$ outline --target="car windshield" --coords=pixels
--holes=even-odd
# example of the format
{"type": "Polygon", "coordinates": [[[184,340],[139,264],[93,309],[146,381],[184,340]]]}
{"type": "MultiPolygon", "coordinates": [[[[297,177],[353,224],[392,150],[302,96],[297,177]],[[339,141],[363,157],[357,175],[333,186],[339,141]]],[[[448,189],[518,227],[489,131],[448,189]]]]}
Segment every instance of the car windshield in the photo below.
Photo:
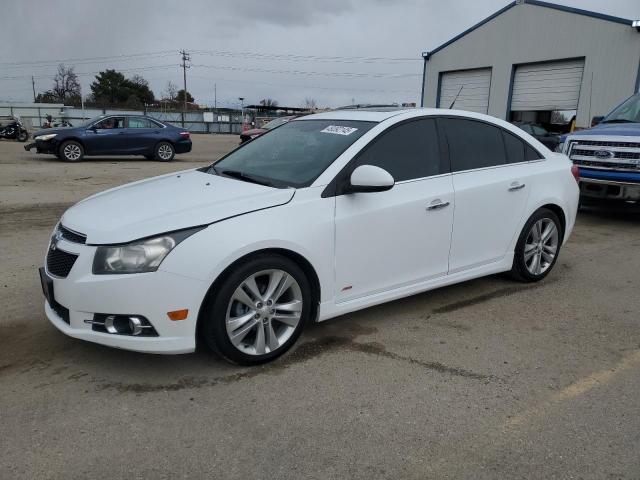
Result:
{"type": "Polygon", "coordinates": [[[359,138],[377,123],[373,122],[334,120],[302,120],[292,121],[257,138],[241,146],[204,171],[209,173],[230,176],[243,180],[279,187],[301,187],[308,186],[342,153],[359,138]]]}
{"type": "Polygon", "coordinates": [[[640,93],[632,96],[622,104],[615,109],[608,115],[605,118],[601,123],[640,123],[640,93]]]}
{"type": "Polygon", "coordinates": [[[290,118],[277,118],[263,125],[262,128],[265,129],[269,130],[273,129],[290,121],[290,118]]]}

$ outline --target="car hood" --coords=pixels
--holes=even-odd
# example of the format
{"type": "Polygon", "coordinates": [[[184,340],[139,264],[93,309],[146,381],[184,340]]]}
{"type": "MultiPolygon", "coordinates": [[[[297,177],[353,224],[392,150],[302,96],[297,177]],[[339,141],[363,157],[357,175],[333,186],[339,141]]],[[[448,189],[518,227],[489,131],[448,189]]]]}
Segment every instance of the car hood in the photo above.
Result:
{"type": "Polygon", "coordinates": [[[609,124],[600,124],[592,128],[584,130],[576,131],[570,134],[571,137],[578,136],[640,136],[640,123],[613,123],[609,124]]]}
{"type": "Polygon", "coordinates": [[[66,133],[72,130],[74,130],[78,128],[79,127],[59,127],[55,128],[50,128],[39,130],[35,132],[34,131],[33,138],[34,138],[41,135],[54,134],[66,133]]]}
{"type": "Polygon", "coordinates": [[[61,222],[65,227],[87,235],[87,244],[108,244],[123,243],[161,233],[212,223],[249,212],[277,206],[289,202],[295,193],[295,189],[278,189],[202,172],[197,169],[165,175],[129,184],[99,193],[84,200],[68,209],[62,217],[61,222]]]}

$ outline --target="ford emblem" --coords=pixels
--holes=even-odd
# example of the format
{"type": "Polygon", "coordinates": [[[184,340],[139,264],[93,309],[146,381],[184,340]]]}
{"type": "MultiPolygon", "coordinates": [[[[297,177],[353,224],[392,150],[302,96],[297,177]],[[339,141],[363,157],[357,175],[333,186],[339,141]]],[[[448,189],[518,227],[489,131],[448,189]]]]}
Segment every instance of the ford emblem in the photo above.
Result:
{"type": "Polygon", "coordinates": [[[609,159],[614,157],[614,153],[610,151],[606,150],[597,150],[599,151],[595,151],[594,156],[599,159],[609,159]]]}

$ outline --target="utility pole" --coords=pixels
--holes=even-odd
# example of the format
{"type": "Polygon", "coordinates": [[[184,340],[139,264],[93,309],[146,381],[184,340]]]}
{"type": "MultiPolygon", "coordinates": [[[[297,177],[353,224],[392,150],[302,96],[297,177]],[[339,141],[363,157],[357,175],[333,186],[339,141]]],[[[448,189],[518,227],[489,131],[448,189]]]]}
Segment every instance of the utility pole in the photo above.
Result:
{"type": "Polygon", "coordinates": [[[35,82],[33,74],[32,77],[32,84],[33,92],[34,104],[36,101],[36,97],[35,86],[35,82]]]}
{"type": "Polygon", "coordinates": [[[185,124],[185,120],[187,108],[187,90],[186,73],[186,69],[191,67],[187,63],[190,59],[189,55],[184,49],[180,51],[182,57],[182,61],[181,65],[183,69],[183,102],[182,127],[184,128],[185,124]]]}
{"type": "Polygon", "coordinates": [[[214,109],[217,113],[217,83],[214,83],[214,109]]]}
{"type": "Polygon", "coordinates": [[[241,132],[244,131],[244,108],[243,104],[244,100],[244,97],[239,97],[238,99],[240,100],[241,104],[241,132]]]}

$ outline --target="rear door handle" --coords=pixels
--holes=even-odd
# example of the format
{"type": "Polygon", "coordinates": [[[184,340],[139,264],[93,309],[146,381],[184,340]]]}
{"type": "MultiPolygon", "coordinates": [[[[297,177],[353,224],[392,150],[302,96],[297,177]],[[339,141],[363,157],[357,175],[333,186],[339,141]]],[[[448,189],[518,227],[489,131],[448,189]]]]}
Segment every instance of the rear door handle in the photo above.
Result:
{"type": "Polygon", "coordinates": [[[450,205],[450,202],[443,202],[439,199],[437,199],[432,202],[431,203],[427,208],[428,211],[436,210],[444,208],[450,205]]]}
{"type": "Polygon", "coordinates": [[[517,182],[513,182],[510,186],[508,190],[511,191],[517,191],[523,189],[525,186],[525,184],[517,182]]]}

